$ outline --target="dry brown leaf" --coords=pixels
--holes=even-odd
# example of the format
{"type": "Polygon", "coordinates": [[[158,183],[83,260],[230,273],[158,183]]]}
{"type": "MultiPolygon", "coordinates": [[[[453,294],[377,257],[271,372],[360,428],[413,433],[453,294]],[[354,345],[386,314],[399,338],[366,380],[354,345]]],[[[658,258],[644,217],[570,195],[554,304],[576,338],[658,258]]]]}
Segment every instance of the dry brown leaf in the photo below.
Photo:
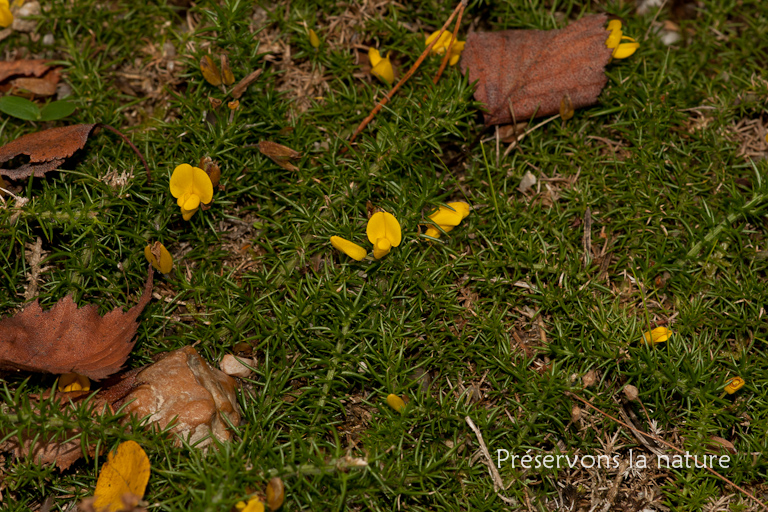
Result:
{"type": "Polygon", "coordinates": [[[17,60],[15,61],[0,61],[0,82],[11,76],[16,76],[39,77],[46,73],[49,69],[48,60],[17,60]]]}
{"type": "Polygon", "coordinates": [[[139,303],[124,314],[120,307],[100,317],[96,303],[77,308],[71,294],[60,300],[49,311],[43,311],[36,301],[14,316],[0,320],[0,369],[12,369],[59,374],[74,372],[98,381],[118,371],[126,360],[134,344],[133,338],[138,326],[137,318],[151,298],[153,272],[151,268],[139,303]]]}
{"type": "Polygon", "coordinates": [[[205,80],[212,85],[217,86],[221,85],[222,81],[221,73],[211,57],[206,55],[201,58],[200,64],[200,68],[205,80]]]}
{"type": "Polygon", "coordinates": [[[80,124],[50,129],[22,136],[0,148],[0,164],[22,155],[29,155],[29,162],[14,169],[0,169],[0,173],[14,179],[23,179],[33,175],[38,177],[49,171],[58,168],[68,158],[84,146],[95,124],[80,124]]]}
{"type": "Polygon", "coordinates": [[[232,94],[233,98],[238,99],[242,96],[250,85],[259,77],[263,70],[261,69],[257,69],[248,75],[239,82],[232,90],[232,94]]]}
{"type": "Polygon", "coordinates": [[[46,172],[56,169],[78,150],[83,148],[94,128],[98,126],[113,132],[122,138],[138,156],[142,162],[147,174],[147,181],[151,183],[151,176],[149,168],[143,156],[136,146],[122,133],[109,125],[101,124],[81,124],[45,130],[23,136],[5,145],[0,148],[0,164],[26,154],[30,161],[14,169],[6,169],[0,168],[0,174],[5,175],[13,179],[23,179],[33,175],[42,177],[46,172]]]}
{"type": "Polygon", "coordinates": [[[469,34],[461,60],[462,71],[468,74],[471,81],[478,80],[474,96],[486,106],[485,125],[503,124],[527,119],[531,117],[558,114],[563,96],[569,96],[574,109],[594,104],[607,81],[604,71],[613,51],[607,47],[606,15],[586,16],[563,29],[546,31],[538,30],[510,30],[498,32],[475,32],[469,34]]]}
{"type": "Polygon", "coordinates": [[[258,148],[260,152],[271,159],[271,160],[284,169],[292,171],[298,171],[298,168],[290,162],[301,157],[301,153],[280,144],[269,141],[262,141],[258,143],[258,148]]]}
{"type": "MultiPolygon", "coordinates": [[[[43,440],[36,436],[34,444],[31,439],[26,439],[20,444],[18,437],[12,437],[0,445],[0,451],[11,451],[16,458],[20,458],[27,457],[30,453],[35,462],[44,465],[55,464],[60,471],[66,470],[82,456],[82,451],[80,438],[62,442],[55,439],[49,439],[43,440]]],[[[71,439],[79,432],[75,431],[68,431],[63,435],[62,439],[71,439]]]]}
{"type": "Polygon", "coordinates": [[[228,59],[225,55],[221,55],[220,62],[221,60],[221,78],[222,82],[226,85],[230,85],[234,83],[235,78],[230,66],[228,59]]]}
{"type": "Polygon", "coordinates": [[[57,88],[57,82],[55,82],[41,78],[19,78],[12,81],[11,85],[15,94],[31,93],[37,96],[52,96],[56,94],[57,88]]]}

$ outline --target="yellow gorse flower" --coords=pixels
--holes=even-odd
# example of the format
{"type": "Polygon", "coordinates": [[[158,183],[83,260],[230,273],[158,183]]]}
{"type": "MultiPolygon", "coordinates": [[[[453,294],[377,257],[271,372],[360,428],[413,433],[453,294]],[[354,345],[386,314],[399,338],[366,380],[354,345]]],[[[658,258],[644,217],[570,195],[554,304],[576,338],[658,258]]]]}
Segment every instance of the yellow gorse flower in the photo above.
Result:
{"type": "Polygon", "coordinates": [[[618,59],[626,58],[632,55],[639,48],[639,44],[632,38],[627,36],[623,36],[622,25],[620,20],[610,20],[607,30],[611,31],[606,41],[606,47],[613,49],[612,57],[618,59]],[[621,42],[625,40],[630,42],[621,42]]]}
{"type": "Polygon", "coordinates": [[[164,274],[168,274],[173,268],[173,261],[172,257],[164,245],[158,241],[153,244],[148,244],[144,250],[144,255],[154,268],[164,274]]]}
{"type": "MultiPolygon", "coordinates": [[[[433,55],[444,55],[454,38],[452,34],[448,31],[444,31],[433,47],[430,53],[433,55]]],[[[458,62],[465,45],[466,41],[455,41],[451,50],[451,55],[448,63],[452,66],[458,62]]],[[[440,31],[438,30],[429,35],[425,42],[425,46],[429,46],[432,41],[436,39],[440,31]]]]}
{"type": "Polygon", "coordinates": [[[62,392],[90,391],[90,381],[86,376],[75,373],[68,373],[60,376],[58,383],[58,390],[62,392]]]}
{"type": "Polygon", "coordinates": [[[8,27],[12,25],[14,19],[13,15],[10,10],[9,0],[0,0],[0,28],[4,28],[8,27]]]}
{"type": "MultiPolygon", "coordinates": [[[[470,212],[470,208],[468,204],[464,202],[450,202],[445,206],[441,205],[438,209],[428,217],[445,232],[449,232],[457,226],[462,220],[468,216],[470,212]]],[[[441,232],[433,226],[429,226],[426,231],[425,235],[435,238],[441,237],[441,232]]]]}
{"type": "Polygon", "coordinates": [[[392,214],[385,212],[375,212],[368,221],[366,232],[369,240],[374,245],[374,258],[381,259],[389,253],[392,247],[396,247],[401,243],[402,235],[400,224],[392,214]]]}
{"type": "Polygon", "coordinates": [[[725,390],[729,395],[734,393],[745,385],[745,380],[740,377],[734,377],[725,388],[725,390]]]}
{"type": "Polygon", "coordinates": [[[390,61],[390,51],[385,58],[382,58],[378,50],[371,47],[368,54],[371,67],[371,72],[372,74],[388,84],[391,84],[394,80],[394,70],[390,61]]]}
{"type": "Polygon", "coordinates": [[[664,342],[670,338],[672,331],[663,326],[655,328],[651,331],[644,333],[643,339],[646,343],[650,342],[654,344],[664,342]]]}
{"type": "Polygon", "coordinates": [[[389,406],[398,413],[402,413],[406,406],[405,402],[402,398],[397,395],[393,394],[389,394],[386,400],[389,406]]]}
{"type": "MultiPolygon", "coordinates": [[[[392,247],[396,247],[401,243],[402,237],[401,227],[394,215],[386,212],[376,212],[371,217],[368,222],[366,231],[368,239],[374,245],[374,258],[381,259],[389,253],[392,247]]],[[[367,254],[367,250],[359,245],[338,236],[332,236],[330,240],[334,247],[357,261],[363,260],[367,254]]]]}
{"type": "Polygon", "coordinates": [[[184,220],[189,220],[199,207],[201,203],[204,204],[210,203],[213,197],[213,186],[210,177],[201,169],[197,167],[193,167],[188,164],[181,164],[175,168],[170,180],[170,190],[173,196],[178,199],[177,204],[181,209],[184,220]]]}

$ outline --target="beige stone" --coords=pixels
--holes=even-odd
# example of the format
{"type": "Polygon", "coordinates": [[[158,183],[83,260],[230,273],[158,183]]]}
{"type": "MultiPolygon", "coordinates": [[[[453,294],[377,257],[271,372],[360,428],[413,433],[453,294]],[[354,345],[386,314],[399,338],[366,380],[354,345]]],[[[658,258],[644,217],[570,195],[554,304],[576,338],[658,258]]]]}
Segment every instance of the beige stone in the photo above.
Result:
{"type": "MultiPolygon", "coordinates": [[[[235,391],[235,380],[229,376],[212,367],[190,346],[171,352],[159,361],[139,372],[136,378],[136,387],[126,398],[126,411],[148,419],[149,423],[156,423],[162,428],[176,420],[171,430],[192,444],[212,435],[221,441],[228,441],[231,436],[227,420],[234,425],[238,425],[240,420],[235,391]]],[[[196,445],[203,448],[212,442],[210,438],[196,445]]]]}
{"type": "Polygon", "coordinates": [[[234,377],[245,378],[249,377],[253,372],[247,366],[254,367],[255,365],[254,360],[249,358],[240,358],[230,354],[226,354],[222,359],[220,363],[220,370],[226,374],[234,377]]]}

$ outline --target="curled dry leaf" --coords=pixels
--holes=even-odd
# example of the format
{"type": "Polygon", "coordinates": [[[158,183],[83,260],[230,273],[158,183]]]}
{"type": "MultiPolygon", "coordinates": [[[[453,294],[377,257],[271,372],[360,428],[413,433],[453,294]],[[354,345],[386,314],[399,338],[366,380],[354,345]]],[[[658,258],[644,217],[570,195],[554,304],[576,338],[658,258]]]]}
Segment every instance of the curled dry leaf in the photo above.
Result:
{"type": "Polygon", "coordinates": [[[280,144],[269,141],[262,141],[258,143],[258,148],[260,152],[271,159],[271,160],[284,169],[292,171],[298,171],[298,168],[290,162],[301,157],[301,153],[280,144]]]}
{"type": "Polygon", "coordinates": [[[68,158],[84,146],[95,124],[80,124],[50,129],[22,136],[0,148],[0,164],[22,155],[29,156],[29,162],[14,169],[0,169],[0,173],[14,179],[23,179],[33,175],[38,177],[49,171],[56,169],[68,158]]]}
{"type": "Polygon", "coordinates": [[[51,61],[38,59],[32,60],[0,61],[0,83],[9,77],[15,76],[40,77],[46,73],[50,67],[47,63],[51,61]]]}
{"type": "Polygon", "coordinates": [[[225,55],[221,55],[221,78],[222,82],[226,85],[230,85],[234,83],[234,75],[231,69],[228,59],[225,55]]]}
{"type": "Polygon", "coordinates": [[[150,171],[145,159],[139,150],[124,134],[112,127],[104,124],[80,124],[50,129],[25,135],[5,145],[0,148],[0,164],[26,154],[30,161],[14,169],[8,169],[0,168],[0,174],[5,175],[13,179],[23,179],[33,175],[42,177],[46,172],[56,169],[78,150],[83,148],[94,128],[101,127],[113,132],[122,138],[140,158],[147,173],[147,181],[151,181],[150,171]]]}
{"type": "Polygon", "coordinates": [[[510,30],[498,32],[475,32],[469,34],[461,60],[461,68],[473,82],[477,80],[475,97],[486,106],[485,125],[503,124],[527,119],[531,117],[558,114],[562,100],[567,94],[574,109],[594,104],[607,81],[604,70],[611,57],[612,50],[606,47],[607,32],[605,26],[607,18],[603,15],[587,16],[563,29],[546,31],[538,30],[510,30]]]}
{"type": "Polygon", "coordinates": [[[200,67],[202,73],[205,80],[212,85],[217,86],[222,85],[222,80],[221,73],[211,57],[206,55],[201,58],[200,67]]]}
{"type": "Polygon", "coordinates": [[[58,301],[49,311],[43,311],[36,300],[15,316],[0,320],[0,369],[12,369],[59,374],[74,372],[97,381],[117,372],[126,360],[134,345],[133,337],[138,327],[137,318],[151,298],[153,272],[151,268],[139,303],[124,314],[120,307],[100,317],[96,303],[77,308],[71,294],[58,301]]]}

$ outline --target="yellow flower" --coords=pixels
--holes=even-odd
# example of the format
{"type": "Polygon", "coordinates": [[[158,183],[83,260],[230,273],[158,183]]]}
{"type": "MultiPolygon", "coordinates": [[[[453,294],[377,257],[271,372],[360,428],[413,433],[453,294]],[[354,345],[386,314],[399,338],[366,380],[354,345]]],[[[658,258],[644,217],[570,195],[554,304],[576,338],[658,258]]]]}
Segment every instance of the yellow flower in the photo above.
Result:
{"type": "MultiPolygon", "coordinates": [[[[444,231],[448,232],[458,225],[462,220],[468,216],[470,212],[470,208],[468,204],[464,202],[447,203],[447,206],[441,206],[433,213],[428,217],[444,231]]],[[[435,238],[441,237],[441,232],[433,226],[429,226],[426,231],[425,235],[435,238]]]]}
{"type": "Polygon", "coordinates": [[[621,20],[610,20],[607,30],[611,32],[606,41],[606,46],[613,49],[612,57],[618,59],[626,58],[632,55],[639,48],[639,44],[632,38],[627,36],[623,36],[621,20]],[[622,43],[622,41],[627,40],[631,42],[622,43]]]}
{"type": "Polygon", "coordinates": [[[168,274],[173,268],[173,260],[170,254],[164,246],[159,241],[152,244],[147,245],[144,250],[144,255],[154,268],[164,274],[168,274]]]}
{"type": "Polygon", "coordinates": [[[252,498],[246,503],[243,501],[238,502],[235,506],[240,512],[264,512],[264,505],[257,497],[252,498]]]}
{"type": "Polygon", "coordinates": [[[385,212],[375,212],[368,221],[366,232],[369,240],[374,245],[374,258],[380,259],[388,254],[393,246],[396,247],[401,243],[402,237],[400,224],[392,214],[385,212]]]}
{"type": "Polygon", "coordinates": [[[210,203],[213,197],[213,186],[210,178],[202,169],[185,164],[181,164],[175,168],[170,180],[170,190],[173,196],[178,199],[177,203],[181,208],[182,213],[184,220],[189,220],[197,210],[201,203],[204,204],[210,203]]]}
{"type": "Polygon", "coordinates": [[[312,29],[310,29],[309,32],[309,37],[310,43],[312,47],[317,48],[321,45],[321,41],[316,32],[312,29]]]}
{"type": "Polygon", "coordinates": [[[0,0],[0,28],[5,28],[10,26],[13,22],[14,18],[10,10],[9,1],[7,0],[0,0]]]}
{"type": "MultiPolygon", "coordinates": [[[[449,31],[444,31],[433,47],[430,53],[433,55],[444,55],[453,40],[453,36],[449,31]]],[[[455,41],[451,50],[451,55],[449,63],[452,66],[458,62],[465,45],[465,41],[455,41]]],[[[438,30],[429,35],[425,42],[425,46],[428,46],[437,36],[440,31],[438,30]]]]}
{"type": "Polygon", "coordinates": [[[394,71],[390,59],[390,51],[385,58],[382,58],[378,50],[374,48],[369,48],[369,59],[371,67],[371,73],[388,84],[391,84],[394,80],[394,71]]]}
{"type": "Polygon", "coordinates": [[[367,251],[362,247],[339,236],[332,236],[330,240],[333,246],[337,249],[354,259],[360,261],[366,257],[367,251]]]}
{"type": "Polygon", "coordinates": [[[116,512],[124,510],[132,510],[143,497],[150,474],[150,465],[148,457],[141,447],[134,441],[127,441],[120,444],[115,452],[110,452],[106,463],[101,469],[94,494],[93,508],[98,511],[105,512],[116,512]]]}
{"type": "Polygon", "coordinates": [[[401,413],[404,409],[406,404],[402,398],[394,394],[389,394],[387,397],[387,402],[389,406],[397,412],[401,413]]]}
{"type": "Polygon", "coordinates": [[[62,392],[89,391],[90,389],[90,382],[88,377],[74,373],[68,373],[61,376],[58,382],[58,390],[62,392]]]}
{"type": "Polygon", "coordinates": [[[667,341],[671,337],[672,331],[662,326],[663,327],[658,327],[649,332],[644,333],[643,339],[646,343],[651,342],[655,344],[667,341]]]}
{"type": "Polygon", "coordinates": [[[725,391],[729,394],[733,394],[738,390],[745,385],[745,380],[740,377],[734,377],[730,382],[725,388],[725,391]]]}

